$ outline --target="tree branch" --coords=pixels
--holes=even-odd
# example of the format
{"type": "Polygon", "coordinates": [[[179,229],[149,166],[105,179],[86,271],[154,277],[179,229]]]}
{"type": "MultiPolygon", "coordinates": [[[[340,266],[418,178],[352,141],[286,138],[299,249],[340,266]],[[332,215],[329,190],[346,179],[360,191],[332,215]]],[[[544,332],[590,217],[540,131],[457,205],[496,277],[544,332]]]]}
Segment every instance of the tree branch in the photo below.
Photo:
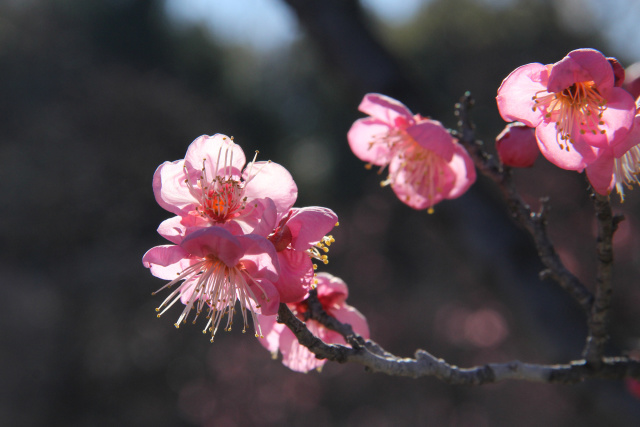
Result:
{"type": "MultiPolygon", "coordinates": [[[[595,368],[584,360],[573,361],[569,364],[547,365],[533,364],[516,361],[489,364],[468,368],[460,368],[435,357],[424,350],[417,350],[414,358],[400,358],[386,351],[373,341],[356,338],[365,342],[365,346],[356,348],[335,344],[326,344],[311,333],[303,322],[296,317],[285,304],[281,303],[278,312],[278,322],[286,325],[294,334],[300,343],[306,347],[319,358],[341,363],[354,362],[362,365],[370,372],[377,372],[389,375],[415,378],[432,376],[451,384],[479,385],[509,380],[521,380],[535,382],[573,384],[590,378],[611,379],[620,379],[628,377],[640,379],[640,363],[626,358],[604,358],[599,367],[595,368]]],[[[339,328],[351,329],[334,319],[330,323],[339,328]]]]}
{"type": "Polygon", "coordinates": [[[542,206],[539,212],[534,212],[522,199],[516,189],[512,177],[510,168],[501,166],[495,157],[486,152],[482,142],[475,139],[474,126],[469,117],[469,110],[475,102],[468,91],[456,105],[456,114],[459,119],[458,124],[459,130],[451,132],[469,152],[478,170],[495,182],[502,192],[507,202],[509,210],[513,219],[526,229],[533,238],[540,258],[546,268],[540,275],[542,279],[551,278],[573,297],[586,313],[591,312],[594,297],[588,289],[564,266],[549,237],[546,228],[546,213],[548,209],[548,199],[541,199],[542,206]]]}
{"type": "Polygon", "coordinates": [[[597,254],[597,267],[595,300],[590,311],[588,321],[589,333],[583,355],[588,362],[597,366],[600,362],[604,348],[609,338],[608,332],[609,312],[611,306],[613,253],[612,242],[614,233],[620,220],[620,217],[613,218],[609,197],[594,193],[593,197],[598,227],[598,231],[596,248],[597,254]]]}

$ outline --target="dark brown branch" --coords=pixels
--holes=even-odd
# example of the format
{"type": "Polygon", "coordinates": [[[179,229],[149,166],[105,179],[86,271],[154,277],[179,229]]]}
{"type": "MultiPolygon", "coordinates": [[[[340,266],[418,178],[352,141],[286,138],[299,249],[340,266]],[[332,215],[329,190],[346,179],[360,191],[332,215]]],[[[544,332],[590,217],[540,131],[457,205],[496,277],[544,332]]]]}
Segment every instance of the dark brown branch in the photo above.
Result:
{"type": "MultiPolygon", "coordinates": [[[[278,315],[278,322],[283,323],[294,333],[300,343],[314,353],[316,357],[340,363],[353,362],[361,364],[370,372],[379,372],[394,376],[402,376],[414,378],[433,376],[447,383],[455,384],[479,385],[509,380],[520,380],[536,382],[571,384],[591,378],[610,379],[635,378],[640,380],[640,363],[626,358],[603,358],[600,366],[596,368],[582,360],[560,365],[544,365],[525,363],[518,361],[489,364],[468,368],[460,368],[435,357],[424,350],[417,350],[414,358],[402,358],[392,355],[370,340],[366,340],[366,346],[355,348],[334,344],[327,344],[316,337],[307,329],[305,324],[294,315],[285,304],[280,304],[278,315]],[[374,352],[370,348],[378,349],[380,353],[374,352]]],[[[340,322],[334,319],[341,330],[340,322]]]]}
{"type": "Polygon", "coordinates": [[[597,252],[597,267],[595,299],[588,320],[589,334],[583,356],[588,362],[597,366],[600,362],[604,348],[609,338],[608,334],[609,312],[611,304],[612,290],[613,249],[612,245],[613,235],[620,219],[613,218],[609,197],[595,193],[593,197],[598,227],[598,231],[596,248],[597,252]]]}
{"type": "Polygon", "coordinates": [[[510,169],[506,167],[502,167],[497,160],[484,149],[482,142],[475,139],[474,128],[468,113],[473,104],[472,96],[467,92],[456,106],[456,114],[459,119],[459,132],[451,132],[469,152],[478,170],[491,179],[498,185],[506,200],[512,217],[532,235],[540,258],[546,268],[541,274],[541,278],[550,278],[555,281],[576,300],[586,313],[590,313],[593,302],[593,294],[564,266],[549,237],[546,228],[546,212],[549,206],[546,199],[541,200],[542,206],[539,212],[533,212],[529,205],[524,202],[515,188],[510,169]]]}

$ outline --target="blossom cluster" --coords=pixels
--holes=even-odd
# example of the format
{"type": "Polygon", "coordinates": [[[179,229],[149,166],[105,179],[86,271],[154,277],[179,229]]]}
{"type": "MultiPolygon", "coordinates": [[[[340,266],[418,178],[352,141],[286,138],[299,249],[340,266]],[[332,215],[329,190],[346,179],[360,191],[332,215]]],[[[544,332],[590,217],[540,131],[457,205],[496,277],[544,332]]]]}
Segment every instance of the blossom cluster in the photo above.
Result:
{"type": "Polygon", "coordinates": [[[239,305],[244,333],[252,322],[256,337],[264,338],[260,319],[275,318],[280,303],[295,304],[304,300],[314,283],[314,259],[326,263],[328,247],[334,239],[328,234],[337,223],[337,216],[332,210],[321,207],[293,208],[299,191],[290,173],[277,163],[252,160],[245,168],[246,159],[243,150],[228,136],[217,134],[212,136],[201,136],[191,143],[184,159],[160,164],[153,177],[153,191],[160,206],[175,215],[159,224],[158,233],[172,243],[151,248],[143,257],[143,264],[154,276],[170,281],[159,290],[173,289],[157,309],[159,317],[178,301],[185,305],[174,326],[184,324],[192,314],[193,324],[202,313],[206,320],[205,333],[210,332],[212,341],[221,324],[226,331],[231,329],[234,313],[239,305]]]}
{"type": "Polygon", "coordinates": [[[531,139],[531,133],[521,130],[516,134],[511,127],[497,138],[497,148],[502,161],[509,166],[531,166],[539,151],[531,148],[533,140],[546,159],[561,168],[580,172],[584,170],[594,190],[600,194],[607,195],[615,188],[623,199],[625,188],[639,182],[637,176],[640,170],[640,98],[634,103],[634,97],[625,88],[625,71],[616,59],[606,57],[599,51],[592,49],[579,49],[571,52],[559,62],[552,64],[531,63],[517,68],[503,82],[498,90],[497,105],[502,118],[509,122],[519,122],[518,126],[534,128],[535,139],[531,139]]]}

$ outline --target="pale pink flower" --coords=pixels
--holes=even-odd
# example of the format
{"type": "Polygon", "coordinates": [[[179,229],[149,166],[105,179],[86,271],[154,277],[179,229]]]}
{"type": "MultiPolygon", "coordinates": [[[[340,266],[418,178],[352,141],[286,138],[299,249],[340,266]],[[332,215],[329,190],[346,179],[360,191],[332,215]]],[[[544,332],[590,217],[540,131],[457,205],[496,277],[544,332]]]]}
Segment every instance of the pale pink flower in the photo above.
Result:
{"type": "Polygon", "coordinates": [[[440,122],[412,114],[410,110],[397,100],[378,94],[366,94],[358,109],[370,116],[356,121],[348,132],[348,139],[351,149],[357,157],[371,165],[381,166],[380,173],[388,165],[388,176],[381,185],[390,185],[401,201],[416,209],[430,208],[443,199],[452,199],[461,196],[477,178],[472,160],[466,151],[447,131],[440,122]]]}
{"type": "Polygon", "coordinates": [[[561,168],[580,171],[599,157],[600,149],[613,147],[622,140],[632,127],[635,111],[633,99],[626,91],[617,86],[614,64],[601,53],[592,49],[579,49],[571,52],[562,60],[554,64],[531,63],[517,68],[504,81],[498,90],[497,103],[502,118],[507,121],[519,121],[536,129],[536,137],[541,151],[547,159],[561,168]]]}
{"type": "MultiPolygon", "coordinates": [[[[245,331],[249,323],[247,311],[269,315],[277,313],[279,302],[279,295],[274,283],[278,278],[278,267],[276,254],[272,244],[265,238],[255,235],[233,236],[231,232],[221,227],[214,226],[195,230],[182,239],[179,245],[165,245],[152,248],[143,257],[143,265],[148,268],[154,276],[171,281],[157,291],[172,287],[182,281],[170,294],[157,309],[159,317],[178,301],[182,302],[185,306],[175,325],[177,327],[186,322],[191,311],[195,309],[194,323],[202,311],[206,312],[207,323],[203,332],[210,332],[212,341],[224,315],[228,315],[225,330],[230,330],[237,301],[239,303],[245,331]]],[[[252,315],[256,337],[263,336],[256,315],[252,315]]]]}
{"type": "Polygon", "coordinates": [[[496,137],[496,148],[499,157],[502,163],[508,166],[521,168],[533,166],[540,153],[535,136],[534,129],[518,122],[514,122],[508,124],[502,132],[496,137]]]}
{"type": "Polygon", "coordinates": [[[192,142],[187,151],[185,159],[172,162],[165,162],[157,168],[153,180],[153,188],[157,202],[165,209],[179,216],[187,226],[206,226],[215,225],[227,228],[234,234],[256,234],[267,236],[273,229],[282,216],[291,208],[297,197],[297,188],[289,172],[283,166],[270,162],[252,162],[242,171],[246,161],[242,148],[225,135],[217,134],[213,136],[203,135],[192,142]]]}
{"type": "Polygon", "coordinates": [[[596,192],[603,195],[608,195],[615,187],[622,201],[624,201],[624,187],[631,189],[633,184],[640,184],[638,177],[640,173],[640,98],[637,99],[637,112],[632,130],[628,133],[622,141],[614,146],[603,150],[598,159],[586,167],[586,173],[590,183],[596,192]]]}
{"type": "Polygon", "coordinates": [[[309,290],[313,281],[315,266],[312,261],[312,257],[327,265],[328,259],[326,253],[334,240],[332,236],[327,235],[337,223],[338,217],[332,210],[321,207],[307,207],[305,208],[294,208],[290,210],[287,216],[282,219],[277,227],[269,237],[277,252],[280,269],[280,275],[276,285],[280,293],[280,301],[286,303],[298,302],[303,299],[309,290]]]}
{"type": "MultiPolygon", "coordinates": [[[[276,357],[279,350],[282,355],[282,361],[285,366],[297,372],[307,372],[313,369],[320,369],[327,360],[317,359],[314,354],[298,342],[295,336],[285,325],[277,323],[276,316],[259,315],[265,338],[260,338],[260,343],[276,357]]],[[[348,289],[346,285],[341,279],[326,273],[318,273],[317,278],[317,288],[318,298],[326,312],[341,322],[350,325],[354,331],[365,339],[369,339],[369,328],[365,317],[356,309],[346,304],[346,299],[348,295],[348,289]]],[[[346,344],[345,340],[339,333],[330,330],[314,320],[306,320],[306,327],[317,337],[329,344],[346,344]]],[[[302,321],[307,310],[306,301],[287,305],[302,321]]]]}

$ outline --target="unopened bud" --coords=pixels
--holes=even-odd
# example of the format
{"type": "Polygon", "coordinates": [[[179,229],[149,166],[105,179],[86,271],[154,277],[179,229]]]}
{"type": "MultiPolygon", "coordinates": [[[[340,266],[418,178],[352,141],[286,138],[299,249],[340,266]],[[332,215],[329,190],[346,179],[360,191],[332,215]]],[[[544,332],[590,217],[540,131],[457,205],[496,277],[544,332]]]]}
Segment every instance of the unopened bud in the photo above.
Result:
{"type": "Polygon", "coordinates": [[[532,167],[540,152],[535,135],[535,130],[519,122],[515,122],[507,125],[505,129],[500,133],[496,139],[496,148],[500,159],[504,165],[515,167],[532,167]]]}

